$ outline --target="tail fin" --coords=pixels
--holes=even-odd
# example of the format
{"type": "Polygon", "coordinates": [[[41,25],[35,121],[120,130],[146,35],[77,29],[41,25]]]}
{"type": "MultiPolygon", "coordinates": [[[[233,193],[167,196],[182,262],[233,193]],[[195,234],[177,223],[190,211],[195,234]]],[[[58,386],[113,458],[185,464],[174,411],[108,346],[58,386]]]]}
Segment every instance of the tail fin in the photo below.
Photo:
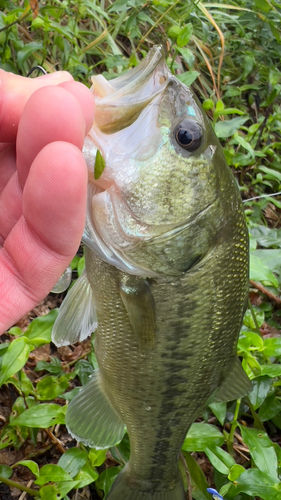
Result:
{"type": "Polygon", "coordinates": [[[112,488],[107,497],[107,500],[185,500],[185,494],[183,486],[183,482],[179,471],[177,479],[173,486],[155,490],[154,485],[149,485],[148,481],[143,481],[143,486],[140,480],[137,484],[132,482],[126,466],[119,474],[112,488]]]}

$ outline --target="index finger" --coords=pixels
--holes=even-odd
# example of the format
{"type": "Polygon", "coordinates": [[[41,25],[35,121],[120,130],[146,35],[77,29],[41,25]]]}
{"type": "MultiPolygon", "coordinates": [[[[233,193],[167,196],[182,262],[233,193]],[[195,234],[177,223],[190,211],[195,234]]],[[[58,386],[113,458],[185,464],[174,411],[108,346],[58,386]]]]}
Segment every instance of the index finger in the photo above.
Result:
{"type": "Polygon", "coordinates": [[[6,72],[0,68],[0,143],[10,142],[14,142],[16,138],[19,122],[24,106],[31,95],[38,89],[45,86],[56,85],[65,82],[73,81],[72,77],[68,72],[62,71],[57,72],[37,78],[28,78],[6,72]]]}

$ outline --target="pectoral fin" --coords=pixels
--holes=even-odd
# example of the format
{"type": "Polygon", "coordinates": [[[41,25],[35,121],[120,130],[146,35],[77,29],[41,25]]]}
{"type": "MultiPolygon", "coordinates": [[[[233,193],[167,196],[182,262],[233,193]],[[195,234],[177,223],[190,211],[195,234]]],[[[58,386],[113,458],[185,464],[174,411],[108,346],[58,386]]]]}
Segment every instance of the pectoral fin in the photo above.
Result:
{"type": "Polygon", "coordinates": [[[244,371],[238,358],[237,357],[226,378],[224,380],[212,399],[211,403],[217,403],[230,401],[242,398],[242,397],[247,395],[251,390],[251,383],[249,379],[244,371]]]}
{"type": "Polygon", "coordinates": [[[52,341],[55,345],[60,346],[71,344],[86,339],[97,327],[97,321],[92,290],[84,270],[84,272],[69,291],[60,308],[59,313],[54,325],[52,332],[52,341]]]}
{"type": "Polygon", "coordinates": [[[141,278],[128,276],[120,285],[120,294],[126,309],[134,332],[136,336],[140,349],[146,349],[151,347],[155,344],[156,338],[156,331],[155,308],[153,296],[148,282],[141,278]]]}
{"type": "Polygon", "coordinates": [[[114,409],[103,390],[98,370],[96,371],[90,381],[82,388],[78,394],[70,403],[67,409],[66,418],[66,425],[70,433],[74,438],[88,446],[98,449],[105,449],[119,443],[122,439],[125,432],[125,427],[120,417],[114,409]]]}

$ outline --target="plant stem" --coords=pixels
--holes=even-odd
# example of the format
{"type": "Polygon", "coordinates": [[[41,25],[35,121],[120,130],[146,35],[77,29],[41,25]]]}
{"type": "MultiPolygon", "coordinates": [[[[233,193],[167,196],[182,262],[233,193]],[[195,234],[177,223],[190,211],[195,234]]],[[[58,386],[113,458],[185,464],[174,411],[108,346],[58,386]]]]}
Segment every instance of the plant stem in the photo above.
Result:
{"type": "Polygon", "coordinates": [[[6,484],[10,487],[12,488],[16,488],[21,491],[23,491],[27,493],[32,496],[37,496],[39,495],[39,491],[34,489],[29,488],[23,485],[22,484],[0,476],[0,482],[2,482],[6,484]]]}
{"type": "Polygon", "coordinates": [[[240,407],[241,403],[241,399],[236,400],[236,404],[233,421],[232,422],[229,436],[228,443],[229,447],[229,451],[233,454],[233,448],[234,436],[236,429],[237,425],[237,421],[240,407]]]}
{"type": "Polygon", "coordinates": [[[250,301],[250,299],[248,299],[248,302],[249,308],[251,312],[252,317],[255,325],[256,333],[261,336],[260,328],[259,327],[256,317],[255,312],[252,305],[250,301]]]}
{"type": "Polygon", "coordinates": [[[254,420],[255,427],[261,430],[265,431],[263,424],[260,419],[256,412],[255,411],[253,406],[249,398],[247,398],[247,403],[250,409],[252,416],[254,420]]]}

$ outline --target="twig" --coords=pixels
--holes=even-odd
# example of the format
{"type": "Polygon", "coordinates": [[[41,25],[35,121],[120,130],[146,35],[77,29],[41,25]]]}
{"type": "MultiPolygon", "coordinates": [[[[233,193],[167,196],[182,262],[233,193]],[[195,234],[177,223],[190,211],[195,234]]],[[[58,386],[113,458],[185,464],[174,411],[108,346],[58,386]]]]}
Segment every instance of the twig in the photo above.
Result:
{"type": "Polygon", "coordinates": [[[261,284],[251,280],[250,281],[251,286],[252,286],[257,289],[262,293],[266,295],[267,295],[267,297],[274,301],[279,305],[281,305],[281,299],[273,294],[273,293],[269,291],[262,285],[261,284]]]}
{"type": "Polygon", "coordinates": [[[4,477],[0,476],[0,482],[2,482],[6,484],[11,488],[16,488],[21,491],[23,491],[27,493],[32,496],[38,496],[39,493],[38,490],[32,489],[23,485],[22,484],[11,480],[4,477]]]}
{"type": "MultiPolygon", "coordinates": [[[[24,500],[27,494],[27,493],[25,490],[20,496],[18,499],[19,500],[24,500]]],[[[29,487],[33,484],[33,480],[32,479],[28,482],[27,487],[29,487]]]]}
{"type": "Polygon", "coordinates": [[[66,451],[60,440],[55,436],[54,435],[49,429],[44,429],[44,430],[54,444],[58,447],[59,451],[63,454],[66,451]]]}

